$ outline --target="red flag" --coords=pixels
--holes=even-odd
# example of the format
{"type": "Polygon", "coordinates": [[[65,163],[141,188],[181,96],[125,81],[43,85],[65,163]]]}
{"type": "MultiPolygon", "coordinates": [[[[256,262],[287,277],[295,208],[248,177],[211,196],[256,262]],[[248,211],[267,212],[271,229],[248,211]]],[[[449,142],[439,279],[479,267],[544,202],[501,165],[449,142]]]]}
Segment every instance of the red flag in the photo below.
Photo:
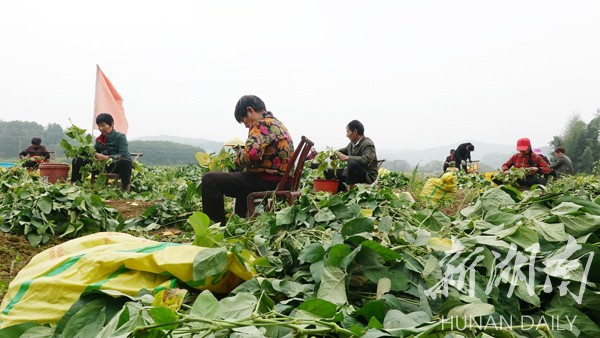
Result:
{"type": "Polygon", "coordinates": [[[94,111],[93,122],[93,129],[98,129],[95,122],[96,116],[102,113],[108,113],[114,118],[114,129],[122,133],[126,134],[128,130],[128,123],[124,113],[124,109],[122,103],[123,99],[109,80],[97,64],[97,72],[96,87],[94,111]]]}

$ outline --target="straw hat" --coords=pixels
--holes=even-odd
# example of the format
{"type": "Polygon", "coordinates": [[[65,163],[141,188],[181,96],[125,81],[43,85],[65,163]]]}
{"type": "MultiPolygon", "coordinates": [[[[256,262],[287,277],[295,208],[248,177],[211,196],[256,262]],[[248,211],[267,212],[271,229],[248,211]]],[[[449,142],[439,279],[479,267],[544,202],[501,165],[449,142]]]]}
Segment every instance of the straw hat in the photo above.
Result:
{"type": "Polygon", "coordinates": [[[229,147],[241,147],[245,145],[245,142],[240,139],[237,137],[235,137],[230,140],[226,142],[225,142],[224,146],[229,147]]]}

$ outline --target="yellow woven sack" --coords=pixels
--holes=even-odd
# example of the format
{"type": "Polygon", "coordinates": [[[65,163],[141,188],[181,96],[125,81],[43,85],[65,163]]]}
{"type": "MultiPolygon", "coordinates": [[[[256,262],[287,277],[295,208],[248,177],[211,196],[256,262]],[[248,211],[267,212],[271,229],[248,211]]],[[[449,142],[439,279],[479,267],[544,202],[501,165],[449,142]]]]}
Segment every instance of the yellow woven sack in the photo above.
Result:
{"type": "Polygon", "coordinates": [[[253,275],[250,268],[229,252],[225,270],[203,280],[193,281],[193,261],[197,254],[206,248],[196,246],[152,241],[117,232],[103,232],[75,239],[48,249],[36,255],[11,283],[0,307],[0,328],[31,321],[41,324],[49,323],[53,326],[84,292],[96,289],[107,290],[116,290],[134,297],[142,288],[153,290],[162,284],[175,286],[175,279],[199,290],[207,289],[217,293],[227,293],[246,280],[252,279],[253,275]]]}
{"type": "Polygon", "coordinates": [[[457,188],[457,182],[453,172],[447,172],[439,178],[431,178],[427,180],[420,194],[420,198],[425,201],[431,203],[436,204],[455,192],[457,188]]]}

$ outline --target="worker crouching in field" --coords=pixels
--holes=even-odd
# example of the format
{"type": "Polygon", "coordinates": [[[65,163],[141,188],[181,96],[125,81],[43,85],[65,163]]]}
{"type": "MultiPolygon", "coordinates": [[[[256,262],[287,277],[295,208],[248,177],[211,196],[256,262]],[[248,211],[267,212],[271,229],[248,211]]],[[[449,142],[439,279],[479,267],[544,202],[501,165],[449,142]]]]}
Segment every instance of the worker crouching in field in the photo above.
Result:
{"type": "Polygon", "coordinates": [[[341,169],[337,169],[334,173],[333,169],[329,169],[325,174],[325,178],[330,179],[336,178],[341,181],[338,187],[338,192],[353,188],[355,184],[360,183],[372,184],[377,179],[378,173],[378,161],[375,146],[372,140],[364,135],[364,126],[359,120],[351,120],[346,127],[346,135],[351,142],[346,147],[338,150],[338,156],[341,161],[347,161],[347,168],[341,169]]]}
{"type": "Polygon", "coordinates": [[[31,141],[31,145],[21,152],[18,156],[22,159],[28,158],[23,164],[23,168],[24,167],[31,171],[36,169],[39,167],[40,163],[48,161],[50,157],[49,153],[45,147],[41,145],[41,138],[34,137],[31,141]]]}
{"type": "Polygon", "coordinates": [[[455,166],[460,170],[461,168],[465,172],[467,172],[467,162],[472,162],[471,157],[471,152],[475,150],[475,148],[473,144],[469,142],[465,143],[461,143],[456,149],[454,153],[455,166]]]}
{"type": "MultiPolygon", "coordinates": [[[[522,138],[517,141],[517,153],[511,156],[508,161],[504,163],[501,169],[504,172],[509,172],[509,169],[513,167],[518,168],[528,168],[526,178],[517,180],[516,183],[521,186],[530,187],[535,184],[542,185],[546,185],[547,179],[543,176],[550,173],[552,169],[550,168],[548,164],[543,158],[532,151],[530,139],[526,138],[522,138]]],[[[501,185],[501,182],[495,182],[501,185]]]]}

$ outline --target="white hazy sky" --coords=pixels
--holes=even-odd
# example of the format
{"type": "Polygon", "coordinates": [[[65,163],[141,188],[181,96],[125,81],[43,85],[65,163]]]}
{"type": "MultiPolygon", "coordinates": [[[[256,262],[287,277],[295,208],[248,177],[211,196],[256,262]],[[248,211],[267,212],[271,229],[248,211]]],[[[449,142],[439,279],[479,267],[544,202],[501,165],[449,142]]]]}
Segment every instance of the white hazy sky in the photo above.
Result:
{"type": "Polygon", "coordinates": [[[314,140],[318,147],[346,145],[345,126],[352,119],[360,119],[378,148],[424,148],[471,140],[513,145],[519,137],[530,137],[535,145],[546,145],[554,135],[561,134],[569,117],[577,113],[588,123],[600,105],[600,1],[506,1],[424,1],[282,1],[126,1],[0,0],[0,119],[34,121],[44,125],[53,122],[69,127],[69,120],[81,127],[91,128],[97,63],[122,95],[130,127],[128,138],[164,134],[224,141],[234,137],[245,138],[246,129],[233,118],[234,105],[242,94],[257,94],[290,131],[296,141],[303,133],[314,140]]]}

